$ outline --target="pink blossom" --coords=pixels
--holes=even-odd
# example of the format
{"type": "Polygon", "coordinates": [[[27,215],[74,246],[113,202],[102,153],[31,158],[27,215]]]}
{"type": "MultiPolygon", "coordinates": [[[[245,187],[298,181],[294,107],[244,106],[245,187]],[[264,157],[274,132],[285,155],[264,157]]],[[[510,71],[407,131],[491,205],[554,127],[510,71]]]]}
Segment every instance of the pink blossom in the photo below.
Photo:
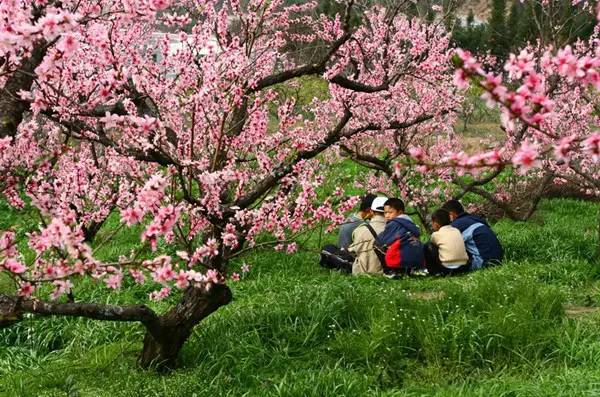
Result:
{"type": "Polygon", "coordinates": [[[223,243],[225,246],[229,247],[234,248],[238,246],[238,242],[237,237],[235,234],[231,233],[223,233],[222,237],[223,243]]]}
{"type": "Polygon", "coordinates": [[[509,72],[509,77],[512,78],[520,79],[523,75],[531,73],[534,69],[533,54],[529,53],[525,50],[522,50],[518,56],[511,54],[509,55],[509,59],[506,63],[504,69],[509,72]]]}
{"type": "Polygon", "coordinates": [[[287,245],[286,253],[287,252],[289,254],[295,253],[296,252],[298,248],[296,243],[295,242],[287,245]]]}
{"type": "Polygon", "coordinates": [[[151,224],[142,232],[141,237],[142,242],[148,240],[151,245],[152,250],[156,250],[158,237],[163,236],[168,236],[179,218],[181,211],[181,207],[174,207],[172,204],[165,207],[161,207],[151,224]]]}
{"type": "Polygon", "coordinates": [[[17,293],[18,296],[25,297],[29,297],[34,293],[35,289],[35,288],[32,284],[28,282],[25,282],[21,284],[17,293]]]}
{"type": "Polygon", "coordinates": [[[169,296],[172,290],[168,287],[163,287],[158,291],[154,291],[149,294],[149,299],[155,301],[159,301],[169,296]]]}
{"type": "Polygon", "coordinates": [[[583,141],[583,145],[584,151],[588,154],[592,156],[593,161],[598,162],[600,159],[600,133],[596,132],[583,141]]]}
{"type": "Polygon", "coordinates": [[[465,70],[461,68],[458,68],[454,73],[454,83],[458,88],[462,89],[466,89],[469,87],[469,83],[468,78],[469,76],[465,70]]]}
{"type": "Polygon", "coordinates": [[[245,263],[243,263],[241,267],[241,272],[244,273],[248,273],[250,270],[250,265],[249,265],[245,263]]]}
{"type": "Polygon", "coordinates": [[[20,274],[24,273],[27,269],[22,263],[14,259],[10,258],[9,258],[4,261],[3,266],[6,270],[15,274],[20,274]]]}
{"type": "Polygon", "coordinates": [[[195,283],[196,285],[205,281],[206,281],[206,276],[201,273],[193,270],[189,270],[188,272],[187,270],[187,277],[189,281],[195,283]]]}
{"type": "Polygon", "coordinates": [[[149,3],[152,9],[158,11],[162,10],[168,7],[170,3],[168,0],[149,0],[149,3]]]}
{"type": "Polygon", "coordinates": [[[486,90],[481,97],[486,101],[486,105],[491,108],[495,106],[496,102],[503,101],[507,91],[506,87],[502,86],[502,77],[499,75],[495,75],[491,73],[487,73],[485,79],[482,84],[486,90]]]}
{"type": "Polygon", "coordinates": [[[158,268],[152,273],[152,277],[156,282],[160,283],[164,283],[173,279],[176,277],[174,271],[173,273],[172,267],[170,264],[166,264],[163,266],[158,268]]]}
{"type": "Polygon", "coordinates": [[[129,269],[129,273],[136,283],[141,284],[143,284],[145,281],[145,277],[143,273],[140,270],[132,268],[133,269],[129,269]]]}
{"type": "Polygon", "coordinates": [[[194,264],[209,257],[212,257],[218,255],[218,244],[216,240],[211,238],[207,240],[206,244],[197,248],[192,256],[191,263],[194,264]]]}
{"type": "Polygon", "coordinates": [[[525,173],[532,168],[537,168],[541,166],[541,162],[539,159],[539,149],[537,145],[529,143],[529,141],[524,141],[519,149],[512,158],[512,163],[517,167],[519,167],[521,173],[525,173]]]}
{"type": "Polygon", "coordinates": [[[188,274],[185,271],[181,270],[180,271],[176,278],[176,284],[178,288],[183,289],[187,288],[189,284],[188,278],[188,274]]]}
{"type": "Polygon", "coordinates": [[[460,58],[463,63],[462,67],[471,72],[481,73],[480,65],[470,52],[459,48],[453,52],[460,58]]]}
{"type": "Polygon", "coordinates": [[[554,155],[557,160],[568,160],[569,154],[573,148],[572,146],[577,136],[573,135],[568,137],[562,138],[559,142],[554,148],[554,155]]]}
{"type": "Polygon", "coordinates": [[[220,278],[219,274],[216,270],[212,269],[209,269],[206,273],[206,275],[205,276],[207,281],[211,283],[215,283],[215,284],[220,282],[220,278]]]}
{"type": "Polygon", "coordinates": [[[559,73],[564,76],[565,76],[571,81],[576,78],[583,77],[582,72],[579,68],[578,62],[577,58],[573,55],[572,51],[571,46],[567,45],[567,46],[559,50],[555,59],[555,64],[557,65],[559,73]]]}
{"type": "Polygon", "coordinates": [[[410,155],[415,159],[418,161],[423,161],[425,158],[425,153],[422,148],[418,147],[411,147],[409,150],[410,155]]]}
{"type": "Polygon", "coordinates": [[[60,32],[60,18],[58,14],[47,14],[40,18],[37,25],[46,39],[46,40],[50,41],[54,39],[60,32]]]}
{"type": "Polygon", "coordinates": [[[73,286],[70,280],[56,280],[52,282],[55,286],[55,288],[51,294],[51,299],[56,299],[61,296],[61,295],[70,293],[73,286]]]}
{"type": "Polygon", "coordinates": [[[0,237],[0,253],[4,256],[10,257],[15,256],[17,252],[15,242],[15,233],[11,231],[5,231],[0,237]]]}
{"type": "Polygon", "coordinates": [[[119,289],[121,286],[123,276],[124,275],[120,272],[108,276],[105,280],[105,282],[108,288],[113,289],[119,289]]]}
{"type": "Polygon", "coordinates": [[[240,279],[240,275],[238,273],[234,272],[230,277],[231,281],[239,281],[240,279]]]}
{"type": "Polygon", "coordinates": [[[131,226],[138,223],[142,218],[142,212],[137,208],[131,207],[127,207],[129,208],[122,209],[121,212],[121,222],[125,223],[127,226],[131,226]]]}
{"type": "Polygon", "coordinates": [[[67,34],[62,37],[58,44],[58,49],[62,51],[66,56],[72,55],[79,47],[79,43],[76,37],[71,34],[67,34]]]}
{"type": "Polygon", "coordinates": [[[119,123],[122,122],[124,118],[121,116],[111,114],[108,112],[106,112],[104,117],[103,117],[99,119],[102,123],[104,123],[105,128],[109,129],[118,127],[119,123]]]}

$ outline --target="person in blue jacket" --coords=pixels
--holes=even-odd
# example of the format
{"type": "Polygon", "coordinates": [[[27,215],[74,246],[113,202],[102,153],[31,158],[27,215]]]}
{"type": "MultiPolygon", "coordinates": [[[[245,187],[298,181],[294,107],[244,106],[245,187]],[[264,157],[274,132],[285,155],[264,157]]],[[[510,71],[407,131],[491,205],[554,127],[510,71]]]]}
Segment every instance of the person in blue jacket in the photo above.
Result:
{"type": "Polygon", "coordinates": [[[384,231],[378,235],[378,240],[383,244],[389,247],[395,241],[400,240],[400,249],[401,267],[406,271],[421,268],[424,262],[423,246],[420,240],[420,231],[418,227],[409,216],[404,213],[405,209],[403,201],[398,198],[389,198],[384,205],[384,216],[387,222],[384,231]]]}
{"type": "Polygon", "coordinates": [[[503,249],[499,240],[486,221],[483,219],[465,212],[464,208],[458,200],[452,199],[443,204],[441,208],[449,211],[452,222],[451,225],[456,228],[461,232],[469,258],[470,270],[475,270],[495,265],[500,264],[503,258],[503,249]]]}

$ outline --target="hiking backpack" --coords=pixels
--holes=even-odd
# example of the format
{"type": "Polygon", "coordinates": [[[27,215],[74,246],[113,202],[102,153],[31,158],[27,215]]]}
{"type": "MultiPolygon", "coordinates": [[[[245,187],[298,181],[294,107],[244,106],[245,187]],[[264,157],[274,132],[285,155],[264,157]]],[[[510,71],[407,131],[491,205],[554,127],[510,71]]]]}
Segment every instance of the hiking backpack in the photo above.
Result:
{"type": "MultiPolygon", "coordinates": [[[[384,269],[398,270],[403,269],[408,270],[421,267],[424,261],[421,241],[409,232],[394,241],[389,246],[380,242],[374,229],[369,224],[365,224],[375,239],[373,247],[384,269]],[[403,263],[402,249],[408,250],[412,246],[418,254],[416,258],[411,258],[410,251],[405,252],[410,254],[408,260],[412,260],[416,263],[403,263]]],[[[403,261],[406,262],[406,257],[403,261]]]]}
{"type": "Polygon", "coordinates": [[[401,269],[401,262],[400,239],[397,240],[388,246],[380,242],[375,231],[372,226],[365,222],[365,225],[373,236],[374,238],[374,243],[373,247],[376,254],[383,268],[401,269]]]}

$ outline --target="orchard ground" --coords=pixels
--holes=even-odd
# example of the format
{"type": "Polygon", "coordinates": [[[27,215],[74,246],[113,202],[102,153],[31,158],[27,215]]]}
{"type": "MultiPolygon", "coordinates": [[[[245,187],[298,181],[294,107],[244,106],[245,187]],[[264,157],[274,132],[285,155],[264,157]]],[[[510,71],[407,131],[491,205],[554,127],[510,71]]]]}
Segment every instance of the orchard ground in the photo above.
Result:
{"type": "MultiPolygon", "coordinates": [[[[182,351],[180,368],[166,375],[139,369],[135,363],[144,333],[140,325],[65,318],[28,319],[12,327],[0,331],[0,396],[191,396],[195,395],[300,396],[591,396],[600,394],[600,265],[593,255],[597,242],[597,204],[561,199],[544,201],[535,219],[526,224],[503,220],[494,225],[507,251],[507,261],[503,266],[449,279],[425,278],[390,280],[380,277],[348,277],[318,268],[316,253],[304,252],[291,255],[260,250],[243,259],[253,267],[241,281],[231,284],[234,301],[202,322],[182,351]]],[[[75,288],[76,299],[107,302],[137,302],[151,291],[151,286],[126,285],[117,295],[88,282],[75,288]]],[[[138,241],[137,230],[124,230],[113,245],[98,250],[101,257],[108,257],[138,241]]],[[[0,219],[2,228],[36,220],[17,219],[3,204],[0,219]]],[[[114,230],[119,220],[114,218],[103,233],[114,230]]],[[[306,246],[316,246],[317,235],[306,246]]],[[[165,303],[153,304],[159,310],[165,303]]]]}

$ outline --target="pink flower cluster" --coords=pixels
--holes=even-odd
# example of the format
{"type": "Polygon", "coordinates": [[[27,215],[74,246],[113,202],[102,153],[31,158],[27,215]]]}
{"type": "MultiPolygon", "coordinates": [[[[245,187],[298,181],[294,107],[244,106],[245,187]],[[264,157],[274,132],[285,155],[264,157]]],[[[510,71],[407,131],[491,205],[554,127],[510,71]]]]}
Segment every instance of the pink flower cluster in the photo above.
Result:
{"type": "Polygon", "coordinates": [[[143,242],[148,241],[153,249],[151,250],[156,250],[158,237],[163,236],[170,240],[171,236],[172,230],[178,220],[181,213],[181,208],[168,205],[168,206],[160,208],[153,220],[144,231],[141,235],[141,241],[143,242]]]}
{"type": "Polygon", "coordinates": [[[139,223],[144,216],[149,212],[155,212],[159,206],[161,201],[164,196],[164,191],[167,184],[167,178],[159,174],[155,174],[145,184],[138,194],[134,204],[126,208],[121,210],[121,221],[125,223],[129,226],[139,223]]]}
{"type": "MultiPolygon", "coordinates": [[[[510,90],[502,83],[502,76],[484,72],[479,63],[467,51],[457,50],[456,55],[459,69],[455,72],[461,86],[471,80],[485,90],[483,97],[489,105],[500,104],[502,113],[502,120],[514,147],[514,153],[511,157],[511,163],[523,173],[533,168],[540,167],[543,159],[557,161],[556,166],[577,158],[579,163],[591,173],[595,173],[593,164],[598,162],[597,132],[589,132],[590,123],[593,119],[592,107],[584,103],[586,97],[582,96],[578,85],[591,86],[596,89],[600,88],[598,69],[600,65],[600,58],[587,55],[577,56],[569,45],[558,50],[554,56],[549,49],[544,50],[540,57],[535,57],[532,49],[523,49],[518,56],[512,55],[505,65],[509,78],[521,83],[516,90],[510,90]],[[525,139],[525,135],[518,132],[519,128],[531,131],[527,134],[532,139],[525,139]],[[517,128],[516,122],[523,123],[521,127],[517,128]],[[548,82],[551,77],[553,82],[551,87],[548,82]],[[562,86],[563,93],[556,95],[560,90],[562,86]],[[553,158],[547,155],[553,153],[553,158]]],[[[590,46],[596,49],[597,41],[591,40],[590,46]]],[[[588,52],[580,43],[580,50],[584,53],[588,52]]]]}

